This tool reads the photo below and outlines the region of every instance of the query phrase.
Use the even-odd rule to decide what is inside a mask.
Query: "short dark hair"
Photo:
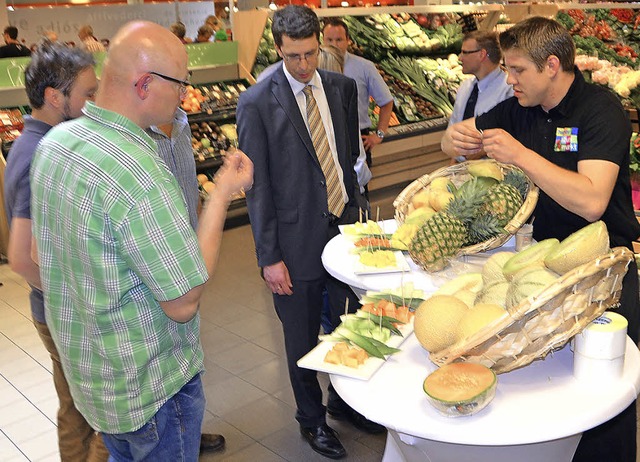
[[[185,25],[181,22],[177,22],[172,24],[171,24],[170,28],[171,32],[179,38],[182,39],[185,37],[186,33],[186,29]]]
[[[40,109],[44,104],[44,95],[46,88],[50,87],[61,91],[67,97],[79,74],[83,71],[94,66],[95,62],[92,54],[80,48],[71,48],[63,44],[45,39],[38,44],[36,51],[31,56],[31,60],[25,70],[25,86],[30,105],[34,109]]]
[[[18,31],[17,27],[13,26],[6,26],[4,30],[4,34],[7,34],[12,40],[16,40],[18,36]]]
[[[499,39],[503,52],[512,49],[518,49],[525,53],[534,63],[538,71],[542,71],[548,58],[553,55],[557,57],[564,72],[573,72],[575,61],[575,45],[567,29],[554,20],[542,17],[531,17],[520,22],[500,34]]]
[[[279,47],[282,45],[282,36],[285,35],[292,39],[296,40],[305,39],[314,36],[319,42],[320,36],[320,25],[318,17],[313,10],[308,7],[300,5],[289,5],[276,11],[273,16],[272,29],[272,33],[275,44]]]
[[[204,24],[198,29],[197,34],[200,36],[206,36],[204,35],[212,36],[215,32],[211,26],[207,24]]]
[[[345,30],[346,36],[349,40],[350,38],[349,30],[347,25],[341,18],[335,17],[328,17],[323,20],[323,25],[322,29],[323,33],[327,26],[340,27],[341,27]]]
[[[486,50],[488,56],[490,61],[495,64],[499,64],[502,58],[502,55],[498,40],[498,35],[494,32],[490,32],[477,30],[468,33],[464,35],[463,41],[468,40],[475,40],[479,48]]]

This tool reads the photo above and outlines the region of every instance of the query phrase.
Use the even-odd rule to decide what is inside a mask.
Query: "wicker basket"
[[[394,200],[395,218],[399,225],[403,223],[408,213],[412,197],[418,192],[428,186],[433,179],[440,177],[448,177],[457,187],[472,177],[467,170],[469,164],[476,162],[486,162],[484,161],[469,161],[446,167],[441,168],[429,174],[425,174],[408,185]],[[523,204],[517,213],[505,227],[505,232],[486,241],[462,248],[457,255],[470,255],[497,248],[506,243],[526,222],[532,213],[537,203],[539,190],[528,178],[529,188]],[[496,162],[505,174],[508,170],[517,170],[515,166]]]
[[[507,315],[468,338],[430,356],[431,360],[439,366],[456,361],[467,361],[484,364],[499,374],[525,366],[537,359],[542,359],[550,352],[561,348],[574,336],[605,311],[618,303],[623,279],[629,264],[634,257],[634,253],[624,247],[617,247],[610,252],[565,274],[535,297],[525,299]]]

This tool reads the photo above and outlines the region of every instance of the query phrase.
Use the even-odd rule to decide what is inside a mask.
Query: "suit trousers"
[[[61,462],[106,462],[110,456],[104,444],[101,434],[95,432],[76,408],[73,401],[60,361],[59,354],[54,343],[47,325],[34,320],[34,324],[40,337],[52,360],[54,384],[59,401],[59,407],[57,415],[58,435],[58,440]]]
[[[289,375],[297,406],[296,419],[303,427],[313,427],[326,423],[326,409],[323,403],[322,391],[318,381],[316,371],[298,367],[296,362],[317,345],[323,304],[323,290],[326,286],[334,311],[340,311],[344,314],[345,299],[349,299],[349,311],[354,313],[359,305],[357,297],[349,287],[327,274],[326,278],[309,281],[299,280],[293,280],[293,294],[289,296],[274,294],[274,303],[277,314],[282,324]],[[329,395],[329,401],[340,400],[330,386]],[[338,313],[332,313],[332,319],[340,318]]]

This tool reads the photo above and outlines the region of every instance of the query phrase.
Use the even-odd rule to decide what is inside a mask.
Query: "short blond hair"
[[[340,73],[344,73],[344,56],[340,50],[336,47],[331,45],[321,45],[320,47],[318,59],[318,68],[333,72]]]

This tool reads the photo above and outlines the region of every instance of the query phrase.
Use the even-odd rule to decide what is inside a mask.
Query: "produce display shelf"
[[[430,119],[389,127],[387,135],[385,137],[385,141],[392,141],[429,133],[445,129],[448,123],[448,118],[443,116]]]
[[[223,109],[210,113],[206,112],[190,113],[187,114],[188,121],[191,123],[210,122],[212,121],[217,123],[221,122],[225,122],[232,121],[235,123],[236,110],[235,106]]]
[[[197,173],[203,173],[210,169],[218,169],[222,165],[223,161],[220,157],[211,157],[213,158],[208,158],[203,161],[196,161],[196,169]]]

